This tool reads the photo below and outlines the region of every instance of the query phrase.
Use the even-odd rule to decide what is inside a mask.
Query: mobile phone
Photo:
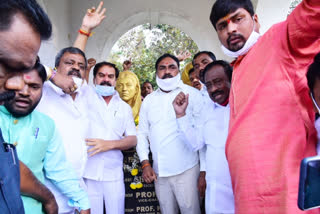
[[[312,157],[305,158],[301,161],[300,172],[299,186],[298,201],[298,207],[302,210],[307,210],[311,209],[318,208],[320,207],[320,156],[314,156]]]

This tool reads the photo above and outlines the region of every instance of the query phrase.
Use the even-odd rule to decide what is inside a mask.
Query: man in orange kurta
[[[305,0],[288,16],[287,20],[275,25],[262,36],[258,34],[260,26],[250,0],[217,0],[212,9],[210,19],[218,34],[224,52],[230,56],[238,57],[234,63],[234,68],[230,98],[230,121],[229,134],[226,147],[226,153],[229,164],[235,198],[236,213],[272,214],[279,213],[303,213],[298,208],[297,203],[300,161],[305,157],[316,155],[316,133],[313,125],[314,115],[305,76],[307,67],[312,61],[315,54],[320,51],[320,0]],[[319,210],[313,210],[305,213],[319,213]]]

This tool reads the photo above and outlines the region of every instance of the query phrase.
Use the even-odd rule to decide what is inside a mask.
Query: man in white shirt
[[[192,62],[193,68],[193,72],[191,69],[189,72],[189,78],[191,82],[193,87],[197,88],[200,92],[202,96],[204,105],[205,106],[211,103],[212,102],[207,92],[207,90],[203,82],[201,81],[200,76],[206,66],[207,65],[212,62],[216,60],[216,57],[212,52],[208,51],[200,51],[194,55]],[[205,178],[206,174],[205,169],[205,168],[201,169],[200,174],[198,181],[198,186],[200,197],[203,198],[205,197],[206,183]],[[199,154],[202,155],[202,153]],[[202,156],[201,159],[203,159]],[[206,164],[201,164],[204,165]]]
[[[61,50],[56,57],[55,66],[58,72],[64,75],[73,77],[74,81],[78,86],[77,90],[72,93],[71,95],[64,93],[64,91],[50,82],[45,82],[43,89],[43,93],[42,98],[37,108],[41,112],[51,117],[55,122],[57,128],[62,137],[67,159],[71,164],[76,172],[78,177],[82,179],[83,172],[87,158],[87,149],[85,139],[87,138],[90,125],[88,113],[89,111],[88,97],[94,95],[94,91],[83,80],[87,64],[85,54],[78,48],[69,47]],[[59,213],[73,213],[75,208],[69,206],[67,198],[49,181],[45,183],[53,193],[57,201],[59,208]],[[83,188],[86,187],[81,179]]]
[[[202,106],[198,104],[203,102],[199,91],[182,83],[179,70],[179,61],[176,57],[169,54],[165,54],[156,61],[156,81],[159,88],[145,98],[140,110],[138,136],[137,152],[142,163],[143,175],[144,181],[148,183],[155,181],[155,186],[156,194],[160,204],[161,213],[167,213],[174,214],[179,212],[179,208],[182,214],[196,214],[200,213],[199,200],[197,186],[197,181],[199,174],[199,160],[198,153],[193,151],[184,143],[183,134],[179,132],[172,103],[177,94],[181,92],[188,93],[190,97],[190,104],[186,111],[186,115],[192,120],[196,120],[200,114]],[[148,156],[151,149],[153,160],[153,167],[150,165]]]
[[[103,203],[105,203],[105,212],[115,214],[123,214],[125,206],[125,191],[123,169],[123,156],[121,150],[126,150],[136,146],[137,141],[136,134],[136,129],[133,118],[131,107],[121,99],[117,91],[115,91],[116,80],[119,75],[119,71],[114,64],[107,62],[101,62],[95,65],[93,72],[96,92],[95,96],[90,98],[92,106],[90,108],[93,113],[90,118],[91,122],[91,130],[90,139],[86,140],[89,147],[90,156],[87,161],[86,167],[83,175],[86,184],[91,205],[91,213],[103,214]]]
[[[195,150],[201,149],[204,147],[206,150],[206,182],[207,184],[205,197],[206,213],[209,214],[227,213],[229,214],[234,213],[234,200],[231,181],[228,164],[225,154],[225,145],[228,134],[230,108],[228,102],[232,72],[232,68],[227,62],[220,60],[209,63],[203,70],[201,80],[205,83],[209,96],[213,102],[207,104],[201,116],[202,120],[200,124],[195,124],[184,116],[188,105],[188,96],[181,92],[176,98],[173,103],[176,114],[179,127],[186,137],[185,142]]]

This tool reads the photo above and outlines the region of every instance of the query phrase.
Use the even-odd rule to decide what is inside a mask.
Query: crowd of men
[[[202,51],[194,55],[192,62],[193,67],[188,73],[192,86],[184,84],[181,79],[179,58],[165,52],[155,63],[157,90],[147,81],[142,84],[142,103],[139,115],[139,125],[136,129],[131,107],[120,98],[115,88],[120,71],[114,64],[104,61],[87,60],[84,50],[91,31],[99,25],[106,16],[102,1],[97,8],[89,8],[83,19],[78,36],[73,46],[62,49],[56,56],[54,71],[43,65],[37,55],[42,41],[49,39],[52,33],[52,25],[47,15],[35,0],[5,0],[0,2],[0,140],[2,145],[0,151],[0,207],[1,213],[51,213],[71,214],[79,211],[81,214],[124,213],[125,197],[122,150],[136,147],[141,163],[143,181],[147,183],[153,182],[162,214],[201,214],[201,198],[205,198],[205,210],[207,214],[232,213],[301,213],[297,206],[299,165],[302,158],[317,155],[317,134],[320,130],[320,120],[315,120],[315,114],[320,112],[320,2],[316,0],[303,0],[284,22],[274,25],[263,35],[259,34],[260,23],[250,0],[217,0],[212,7],[210,20],[217,33],[224,53],[236,59],[230,64],[223,60],[218,60],[211,51]],[[93,66],[93,86],[87,83],[90,70]],[[130,61],[126,61],[123,67],[130,67]],[[153,163],[148,159],[151,151]],[[318,209],[306,213],[319,213]]]

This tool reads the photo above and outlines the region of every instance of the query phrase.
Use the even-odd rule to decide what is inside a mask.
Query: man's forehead
[[[215,65],[209,69],[206,73],[206,76],[209,75],[212,77],[217,78],[222,76],[226,76],[226,74],[224,70],[223,66],[219,65]]]
[[[98,73],[101,73],[106,75],[115,74],[116,72],[114,68],[108,65],[105,65],[101,67],[98,71]]]
[[[201,53],[200,55],[195,58],[195,63],[200,62],[204,59],[211,59],[211,57],[206,53]]]
[[[79,62],[85,63],[85,59],[81,54],[75,53],[73,53],[67,52],[63,54],[62,58],[67,59],[73,60]]]
[[[170,65],[174,64],[177,65],[176,61],[173,59],[169,57],[167,57],[163,59],[159,62],[159,65]]]
[[[23,74],[23,78],[25,82],[30,83],[42,83],[41,77],[39,75],[38,71],[37,71],[33,69],[34,70],[32,70],[28,72]]]
[[[245,12],[249,13],[243,8],[239,8],[234,11],[229,13],[225,16],[219,19],[217,23],[218,24],[225,22],[228,22],[229,24],[230,20],[231,19],[241,13]]]
[[[144,83],[143,86],[144,87],[152,86],[151,85],[151,84],[147,82],[148,83]]]

